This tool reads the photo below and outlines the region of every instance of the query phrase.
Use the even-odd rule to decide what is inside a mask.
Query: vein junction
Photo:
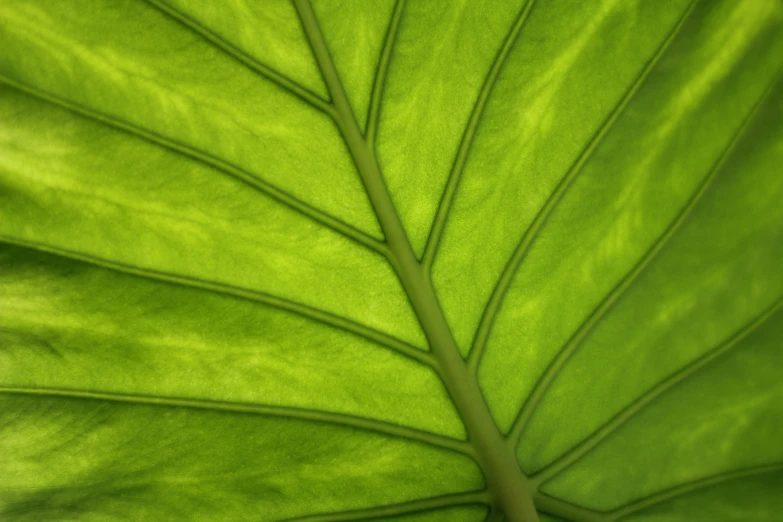
[[[385,236],[388,247],[387,258],[397,275],[427,337],[437,370],[465,425],[468,436],[476,452],[476,459],[485,475],[491,504],[501,507],[509,522],[538,522],[538,516],[527,480],[517,463],[513,451],[495,424],[476,380],[471,374],[460,354],[438,301],[426,270],[416,258],[384,182],[375,154],[359,127],[309,0],[296,0],[295,4],[307,37],[332,99],[335,110],[335,121],[350,152]]]
[[[437,222],[421,262],[416,258],[385,184],[375,155],[374,136],[381,88],[377,80],[371,104],[375,112],[368,127],[370,136],[362,135],[309,0],[294,0],[305,32],[332,99],[335,121],[350,152],[385,236],[386,256],[396,273],[427,337],[434,360],[434,364],[464,423],[478,463],[485,475],[487,486],[487,502],[492,508],[488,516],[490,520],[497,519],[501,512],[509,522],[539,522],[536,507],[545,512],[579,522],[613,522],[652,506],[709,486],[740,477],[780,470],[778,465],[722,474],[683,485],[666,492],[657,493],[607,512],[599,512],[550,497],[538,491],[539,481],[529,481],[518,465],[514,452],[518,434],[506,437],[500,432],[491,415],[478,384],[475,373],[484,339],[467,364],[461,356],[434,291],[429,272],[436,249],[442,224]],[[696,3],[691,3],[635,83],[614,110],[588,150],[587,155],[601,140],[683,25]],[[459,167],[451,178],[440,213],[441,221],[446,219],[450,201],[459,179]],[[526,4],[510,34],[511,39],[518,32],[532,4],[532,0]],[[377,73],[383,79],[388,61],[388,50],[384,49],[382,62]],[[470,141],[468,135],[460,152],[460,156],[466,156]],[[482,90],[481,96],[486,98],[493,85],[490,80]],[[399,24],[400,14],[396,9],[392,24]],[[509,49],[511,43],[507,40],[499,58]],[[476,126],[482,110],[478,109],[475,120]],[[517,431],[521,432],[525,423],[520,421]],[[397,26],[391,28],[391,43]],[[733,148],[730,143],[722,157]],[[744,123],[735,138],[742,134]],[[578,166],[569,175],[579,172]],[[493,71],[500,65],[496,60]]]
[[[192,285],[270,304],[361,335],[433,367],[438,372],[466,426],[470,444],[368,420],[304,410],[172,398],[164,399],[73,391],[14,389],[0,389],[0,393],[64,395],[86,399],[155,404],[285,416],[346,425],[391,434],[473,455],[486,476],[488,490],[435,498],[353,512],[307,516],[303,520],[321,521],[356,520],[367,517],[407,513],[457,504],[484,503],[493,506],[487,520],[500,520],[504,517],[510,522],[538,522],[537,510],[579,522],[612,522],[694,491],[740,478],[782,471],[781,464],[738,470],[696,480],[635,501],[608,512],[598,512],[562,501],[538,491],[538,486],[575,461],[617,427],[611,424],[579,447],[529,481],[517,464],[513,449],[528,416],[524,415],[508,441],[494,423],[474,375],[495,313],[490,314],[467,363],[462,359],[434,292],[429,272],[472,138],[503,58],[534,2],[528,1],[495,63],[470,122],[422,261],[416,259],[381,175],[374,148],[382,88],[392,46],[405,1],[398,0],[373,91],[366,136],[362,134],[328,50],[309,0],[295,0],[296,7],[332,99],[328,102],[258,62],[159,0],[146,0],[188,26],[249,67],[334,119],[345,140],[386,237],[382,243],[239,169],[205,153],[108,118],[1,77],[0,81],[195,159],[251,185],[288,206],[385,257],[393,267],[428,338],[432,357],[390,338],[316,310],[260,294],[163,277],[170,282]],[[595,148],[681,26],[693,3],[641,76],[617,107],[587,150],[585,157]],[[644,404],[670,387],[668,380],[641,398]],[[585,159],[581,157],[566,181],[576,175]],[[522,260],[529,242],[523,238],[518,261]],[[710,356],[694,364],[694,371],[714,356]],[[519,263],[510,263],[509,281]],[[499,308],[505,288],[496,300]],[[127,267],[109,267],[131,272]],[[673,376],[671,386],[682,376]],[[626,422],[628,415],[613,423]]]

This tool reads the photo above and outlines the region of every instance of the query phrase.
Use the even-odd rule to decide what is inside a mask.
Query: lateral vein
[[[496,316],[517,271],[538,234],[576,177],[624,111],[627,106],[678,33],[696,4],[694,0],[689,6],[651,58],[585,148],[580,153],[575,161],[549,197],[524,234],[501,275],[483,312],[468,359],[471,369],[476,372],[482,356]]]
[[[432,285],[421,264],[416,258],[382,175],[374,151],[361,133],[317,18],[309,0],[294,0],[304,30],[320,68],[338,114],[336,123],[354,160],[358,175],[362,181],[385,236],[389,251],[388,259],[395,271],[426,336],[441,380],[463,422],[470,442],[475,451],[475,459],[484,474],[493,503],[501,506],[509,522],[538,522],[539,518],[534,506],[528,483],[493,419],[476,379],[468,372],[465,362],[459,352]]]
[[[527,0],[508,33],[491,66],[476,100],[467,125],[462,137],[453,166],[439,204],[422,258],[422,262],[428,273],[431,268],[445,227],[461,176],[464,170],[471,147],[485,108],[494,87],[507,58],[523,27],[536,0]]]
[[[321,98],[316,94],[282,74],[267,66],[229,42],[221,36],[186,14],[163,0],[144,0],[149,4],[189,29],[217,48],[257,74],[274,83],[279,87],[327,115],[334,117],[334,108],[328,101]]]
[[[389,335],[343,317],[300,303],[265,293],[221,283],[203,280],[198,278],[173,274],[100,258],[79,252],[0,234],[0,242],[31,249],[74,260],[122,273],[184,287],[197,289],[258,303],[289,312],[323,325],[339,329],[360,337],[405,356],[434,369],[433,357],[427,352]]]
[[[769,320],[768,319],[783,308],[783,296],[771,306],[722,343],[703,354],[689,364],[651,388],[632,402],[591,435],[582,440],[579,444],[531,477],[531,482],[537,486],[554,477],[584,456],[606,439],[623,425],[665,393],[730,351]]]
[[[470,447],[466,442],[421,430],[377,420],[342,413],[330,412],[300,408],[231,401],[224,401],[110,392],[100,392],[72,389],[17,387],[1,386],[0,393],[11,395],[53,397],[58,398],[102,401],[140,405],[195,409],[213,411],[281,417],[344,426],[415,441],[468,455],[472,454]]]
[[[592,510],[551,496],[537,491],[534,497],[537,510],[573,522],[608,522],[608,516],[606,513]]]
[[[370,147],[374,149],[379,121],[380,109],[382,101],[382,96],[391,57],[396,40],[406,0],[397,0],[395,6],[385,40],[375,77],[366,127],[365,136]]]
[[[0,82],[43,101],[63,108],[84,117],[122,131],[160,147],[189,158],[197,162],[217,170],[255,189],[278,202],[319,224],[385,257],[387,249],[384,243],[340,220],[300,200],[284,191],[244,170],[222,159],[129,123],[80,105],[4,76],[0,74]]]
[[[783,471],[783,463],[758,466],[722,473],[706,477],[665,490],[637,500],[608,513],[608,521],[613,522],[654,506],[686,495],[702,489],[743,478]]]
[[[774,81],[756,102],[727,143],[706,175],[688,201],[664,232],[650,247],[625,276],[599,304],[564,345],[539,379],[524,404],[513,424],[509,436],[510,443],[516,446],[525,427],[554,380],[593,329],[606,315],[636,281],[638,277],[663,249],[677,232],[707,191],[736,146],[775,84]]]
[[[484,504],[488,502],[486,491],[474,491],[470,492],[446,495],[376,507],[338,512],[310,515],[286,519],[282,522],[347,522],[399,515],[403,515],[449,507],[476,504]]]

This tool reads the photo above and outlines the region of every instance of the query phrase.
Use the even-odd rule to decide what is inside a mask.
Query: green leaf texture
[[[506,0],[497,2],[428,0],[3,0],[0,4],[0,521],[183,521],[606,522],[779,522],[783,508],[783,93],[783,4],[778,0]]]

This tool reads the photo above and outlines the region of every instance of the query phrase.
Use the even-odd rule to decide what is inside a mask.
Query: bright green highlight
[[[783,334],[783,78],[783,6],[776,0],[706,2],[633,0],[463,2],[295,0],[210,2],[170,0],[8,0],[0,6],[0,457],[0,519],[12,521],[77,520],[503,522],[684,522],[701,518],[766,522],[783,511],[783,391],[780,375]]]

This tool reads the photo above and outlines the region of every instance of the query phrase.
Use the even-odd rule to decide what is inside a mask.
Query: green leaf
[[[783,5],[777,0],[635,0],[459,2],[397,1],[5,0],[0,6],[0,515],[3,521],[184,520],[466,522],[598,522],[773,521],[783,509],[783,268]]]

